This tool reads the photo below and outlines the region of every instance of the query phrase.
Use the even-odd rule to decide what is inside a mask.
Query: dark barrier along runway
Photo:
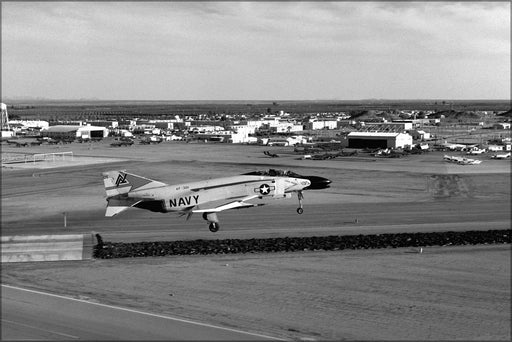
[[[130,309],[94,303],[76,299],[2,285],[2,340],[73,340],[77,339],[88,340],[241,340],[263,340],[276,338],[258,334],[252,334],[232,329],[219,327],[166,316],[142,312]]]
[[[342,204],[338,203],[312,204],[305,203],[304,214],[300,215],[295,213],[296,205],[292,201],[282,202],[275,201],[262,207],[228,211],[219,214],[221,229],[218,233],[211,233],[201,215],[193,215],[189,221],[175,214],[153,213],[138,209],[131,209],[111,218],[104,217],[104,209],[86,212],[70,212],[67,216],[67,227],[64,229],[62,214],[31,221],[3,224],[3,235],[65,233],[99,233],[105,241],[118,242],[128,242],[205,239],[251,238],[369,234],[413,232],[429,232],[504,229],[510,228],[510,201],[491,201],[483,199],[458,199],[421,202],[387,203],[358,203]]]

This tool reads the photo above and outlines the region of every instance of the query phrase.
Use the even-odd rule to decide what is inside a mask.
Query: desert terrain
[[[481,165],[459,165],[442,162],[443,153],[435,152],[396,159],[377,158],[369,156],[347,157],[321,161],[303,160],[289,148],[271,148],[280,158],[268,158],[262,153],[269,147],[194,143],[167,143],[114,148],[105,142],[19,148],[2,145],[2,154],[45,153],[73,150],[73,160],[10,164],[2,167],[2,235],[99,232],[106,241],[128,241],[324,235],[331,234],[370,234],[378,232],[510,229],[510,162],[482,157]],[[10,264],[2,265],[2,283],[177,316],[291,339],[406,340],[510,340],[510,245],[491,246],[433,247],[421,251],[410,249],[174,257]],[[221,231],[213,235],[199,216],[190,219],[134,209],[112,218],[104,218],[105,200],[101,171],[120,169],[171,184],[231,175],[269,168],[289,169],[300,174],[326,177],[333,181],[330,189],[305,192],[304,215],[295,214],[297,199],[270,201],[264,207],[221,213]],[[67,226],[63,227],[63,212],[67,218]]]

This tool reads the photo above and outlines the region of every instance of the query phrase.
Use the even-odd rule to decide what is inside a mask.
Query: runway
[[[70,212],[67,216],[67,228],[63,227],[62,215],[43,218],[37,220],[3,225],[3,235],[26,234],[73,233],[99,233],[105,241],[118,242],[129,242],[204,239],[253,238],[295,236],[315,236],[394,233],[504,229],[510,228],[510,201],[491,201],[483,199],[458,199],[421,202],[356,203],[344,204],[340,203],[306,204],[304,214],[298,215],[295,211],[297,205],[292,202],[277,202],[261,207],[223,212],[219,215],[221,230],[214,234],[208,230],[206,222],[198,215],[194,215],[189,221],[174,214],[153,213],[138,209],[131,209],[117,216],[109,218],[104,217],[104,210]]]
[[[81,299],[77,299],[14,287],[2,285],[2,340],[151,340],[257,340],[278,339],[273,337],[205,324],[158,314],[154,314],[121,307],[100,304]]]

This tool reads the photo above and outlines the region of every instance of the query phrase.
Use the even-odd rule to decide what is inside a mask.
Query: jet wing
[[[246,208],[260,206],[265,205],[263,204],[257,204],[247,203],[246,201],[250,200],[254,198],[258,197],[258,195],[252,195],[254,196],[249,196],[237,201],[230,202],[213,208],[207,209],[195,209],[190,211],[193,213],[205,213],[220,212],[225,210],[236,209]]]

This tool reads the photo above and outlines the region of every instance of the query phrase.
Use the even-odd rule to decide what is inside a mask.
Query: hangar
[[[411,135],[402,133],[395,133],[373,132],[350,132],[348,135],[348,148],[396,148],[408,146],[413,146],[413,140]]]
[[[56,139],[70,138],[95,139],[101,139],[108,136],[108,129],[104,127],[91,126],[65,125],[57,125],[46,128],[41,131],[42,135],[48,137]]]

